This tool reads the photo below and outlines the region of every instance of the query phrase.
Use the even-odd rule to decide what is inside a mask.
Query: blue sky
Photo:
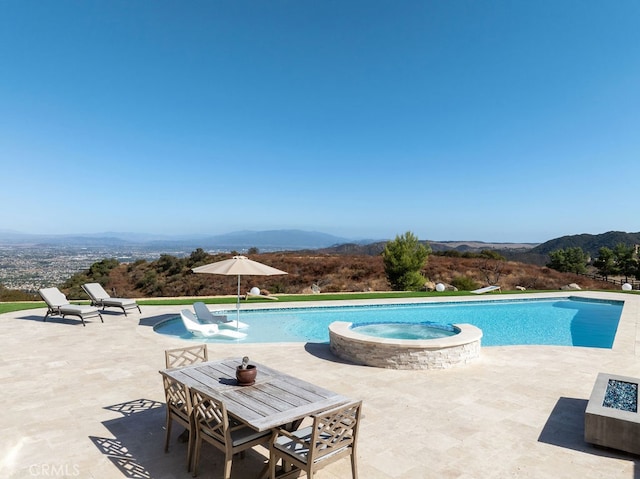
[[[225,233],[239,230],[304,229],[353,238],[387,239],[410,230],[421,239],[541,242],[564,235],[640,230],[637,193],[640,171],[640,3],[636,0],[442,1],[149,1],[0,1],[0,228],[32,233],[88,233],[118,231],[166,234]]]

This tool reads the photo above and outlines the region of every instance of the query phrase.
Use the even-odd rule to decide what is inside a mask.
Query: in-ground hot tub
[[[450,334],[441,334],[446,327],[430,324],[423,324],[424,336],[432,339],[405,339],[415,336],[415,324],[405,323],[413,330],[404,337],[395,333],[388,335],[393,337],[380,337],[385,334],[370,335],[358,331],[358,326],[353,327],[351,322],[334,322],[329,325],[330,349],[338,357],[358,364],[391,369],[443,369],[463,365],[479,358],[482,334],[481,329],[469,324],[450,325]],[[401,323],[388,323],[393,331],[397,331]]]

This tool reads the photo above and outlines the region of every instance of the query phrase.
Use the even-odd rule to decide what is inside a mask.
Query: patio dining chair
[[[165,350],[165,363],[167,369],[180,367],[208,361],[208,350],[206,344],[201,344],[201,345],[179,348]],[[182,432],[178,438],[179,442],[189,442],[191,431],[191,427],[188,427]],[[171,431],[168,431],[167,441]]]
[[[292,465],[295,469],[291,473],[305,471],[308,478],[313,477],[315,472],[328,464],[345,457],[350,456],[351,460],[352,478],[357,479],[356,447],[361,407],[362,401],[356,401],[324,411],[312,416],[313,420],[313,425],[292,432],[280,428],[273,436],[270,446],[270,455],[269,466],[271,479],[276,479],[276,464],[281,458],[284,466]]]
[[[201,362],[205,362],[208,361],[208,352],[206,344],[201,344],[201,345],[179,348],[165,350],[165,358],[166,368],[173,368],[185,366]]]
[[[230,479],[233,455],[251,448],[260,444],[267,446],[272,433],[270,430],[259,432],[229,416],[225,405],[220,401],[195,388],[191,388],[190,391],[193,410],[193,418],[195,433],[195,441],[193,449],[192,466],[193,476],[196,477],[203,442],[207,442],[225,453],[224,470],[224,479]]]
[[[187,459],[187,470],[190,470],[192,455],[192,449],[194,434],[191,413],[192,409],[191,406],[189,390],[187,386],[165,375],[161,371],[163,382],[166,402],[165,447],[164,446],[165,453],[169,452],[169,447],[172,425],[174,421],[184,426],[188,434]]]

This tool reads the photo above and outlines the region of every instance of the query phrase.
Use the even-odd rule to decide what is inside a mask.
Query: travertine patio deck
[[[358,456],[360,479],[385,478],[635,478],[640,477],[639,457],[591,446],[583,441],[584,411],[598,371],[639,377],[637,324],[640,311],[640,296],[582,292],[578,295],[627,300],[613,350],[564,347],[485,347],[477,362],[457,369],[410,371],[377,369],[342,363],[329,354],[328,345],[300,344],[209,345],[211,358],[249,355],[252,359],[364,402]],[[43,323],[44,309],[0,315],[0,383],[4,405],[0,410],[0,477],[156,478],[191,478],[185,467],[186,446],[173,439],[171,452],[164,454],[164,398],[159,370],[164,367],[164,349],[193,343],[153,333],[152,325],[162,318],[176,315],[181,307],[142,307],[142,315],[104,313],[104,324],[92,320],[84,328],[78,321],[55,318]],[[254,477],[264,465],[266,450],[259,450],[234,463],[233,478]],[[205,448],[199,478],[220,477],[222,456],[215,449]],[[349,461],[341,461],[318,473],[318,479],[349,478]]]

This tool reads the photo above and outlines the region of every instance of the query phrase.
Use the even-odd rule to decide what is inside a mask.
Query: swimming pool
[[[480,328],[483,333],[482,346],[518,345],[552,345],[612,348],[623,305],[622,301],[586,299],[572,296],[562,298],[448,302],[428,302],[424,303],[317,307],[244,310],[240,313],[242,321],[250,325],[247,338],[240,342],[247,343],[284,342],[314,342],[327,343],[329,339],[328,325],[336,320],[354,323],[397,322],[451,324],[468,323]],[[186,332],[178,317],[161,323],[154,328],[156,332],[200,341]],[[207,339],[212,343],[221,343],[230,341]],[[235,311],[229,310],[226,314],[235,315]]]

